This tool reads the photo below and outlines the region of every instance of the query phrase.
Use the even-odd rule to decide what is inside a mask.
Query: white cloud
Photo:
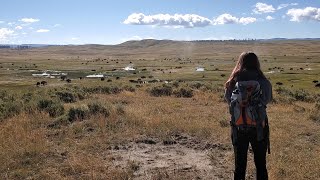
[[[71,40],[75,41],[80,39],[76,37],[72,37],[74,38],[71,38]]]
[[[238,23],[245,25],[256,22],[257,19],[253,17],[242,17],[240,18]]]
[[[292,3],[288,4],[281,4],[277,7],[277,11],[278,10],[285,8],[289,6],[296,6],[299,4],[297,3]]]
[[[236,39],[234,37],[226,36],[223,36],[219,37],[211,37],[205,38],[202,40],[231,40]],[[197,38],[196,40],[198,40]]]
[[[0,28],[0,42],[7,42],[9,37],[14,35],[14,31],[6,28]]]
[[[272,20],[275,19],[271,16],[268,16],[267,15],[266,20]]]
[[[268,13],[272,13],[275,12],[275,8],[271,5],[266,4],[264,3],[258,2],[257,4],[256,2],[255,9],[252,11],[256,14]]]
[[[10,26],[12,26],[16,23],[14,22],[13,22],[6,23]]]
[[[127,19],[123,22],[124,24],[141,25],[153,25],[157,26],[176,27],[182,27],[186,28],[203,27],[208,26],[213,22],[209,19],[195,14],[173,14],[175,15],[165,14],[145,15],[142,13],[134,13],[130,15],[129,15]]]
[[[220,24],[234,24],[238,22],[239,20],[238,18],[233,16],[229,14],[223,14],[219,16],[215,19],[214,18],[214,23],[215,25]]]
[[[215,19],[214,18],[213,23],[214,25],[231,24],[240,24],[247,25],[247,24],[255,22],[257,19],[253,17],[243,17],[239,18],[226,13],[224,14],[223,14],[219,16]]]
[[[287,13],[287,15],[291,17],[290,21],[294,21],[299,22],[305,20],[311,20],[320,21],[320,8],[311,7],[307,7],[303,9],[289,9]]]
[[[16,26],[15,29],[19,30],[24,29],[20,26]]]
[[[51,31],[47,29],[40,29],[35,32],[41,33],[45,33]]]
[[[5,23],[5,21],[0,21],[0,25],[2,23]]]
[[[62,25],[60,24],[57,24],[53,25],[53,27],[60,27]]]
[[[136,40],[139,41],[145,39],[156,39],[154,37],[148,36],[145,37],[137,36],[138,35],[126,38],[122,38],[119,43],[125,42],[128,41]]]
[[[142,40],[143,38],[139,36],[133,36],[127,39],[128,40]]]
[[[23,18],[18,21],[21,21],[25,23],[32,23],[40,21],[39,19],[27,18]]]
[[[183,27],[185,28],[204,27],[212,25],[231,24],[241,24],[245,25],[256,21],[256,18],[252,17],[240,17],[242,18],[235,17],[229,14],[223,14],[212,20],[208,18],[204,17],[194,14],[187,14],[183,15],[181,14],[177,14],[171,15],[167,14],[145,15],[141,13],[135,13],[128,16],[128,18],[122,23],[126,24],[139,25],[152,25],[153,27],[160,26],[174,28],[179,28]]]

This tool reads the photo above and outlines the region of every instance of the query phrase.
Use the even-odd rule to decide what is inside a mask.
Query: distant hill
[[[120,47],[141,48],[145,48],[155,46],[159,46],[159,47],[163,46],[172,45],[184,44],[197,43],[201,43],[222,42],[244,42],[265,41],[288,41],[295,40],[299,41],[310,40],[320,40],[320,38],[294,38],[290,39],[286,38],[272,38],[270,39],[261,39],[239,40],[235,40],[237,39],[231,40],[196,40],[188,41],[166,40],[149,39],[137,40],[132,40],[124,42],[119,44],[113,45],[91,44],[75,45],[71,44],[67,45],[47,44],[0,44],[0,49],[3,48],[13,48],[15,49],[23,47],[26,48],[36,48],[54,46],[60,46],[64,47],[69,46],[78,46],[99,47],[116,47],[116,46]]]
[[[0,44],[0,48],[5,48],[20,49],[36,48],[42,47],[55,46],[57,45],[43,44]]]

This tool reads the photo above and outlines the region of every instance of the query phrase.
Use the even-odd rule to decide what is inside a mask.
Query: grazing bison
[[[316,87],[320,87],[320,83],[318,83],[314,86]]]
[[[283,85],[283,83],[282,82],[278,82],[275,84],[279,85]]]
[[[129,80],[129,82],[134,83],[138,83],[138,81],[136,80]]]
[[[313,80],[315,81],[311,81],[314,83],[318,83],[318,80]]]
[[[66,81],[67,83],[71,83],[71,79],[67,79]]]
[[[121,78],[120,77],[116,77],[117,80]]]
[[[221,77],[225,77],[226,75],[225,74],[221,74]]]
[[[38,82],[37,81],[36,86],[40,86],[41,84],[42,83]]]
[[[103,77],[101,77],[101,81],[104,81],[106,79]]]
[[[110,79],[108,79],[107,82],[112,82],[112,80]]]
[[[44,86],[47,85],[47,81],[41,81],[40,84]]]
[[[152,80],[148,81],[148,83],[157,83],[159,81],[157,80]]]
[[[67,76],[64,75],[59,78],[63,81],[68,78],[67,77]]]

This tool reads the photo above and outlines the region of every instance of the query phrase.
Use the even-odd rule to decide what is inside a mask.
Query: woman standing
[[[266,165],[266,153],[269,146],[269,131],[268,120],[266,112],[266,106],[272,99],[272,88],[270,83],[261,70],[258,58],[253,52],[243,52],[239,57],[238,61],[225,85],[225,97],[230,107],[232,134],[232,141],[234,149],[235,161],[235,167],[234,180],[244,180],[245,178],[247,162],[247,153],[250,142],[254,155],[254,159],[256,170],[256,176],[258,180],[264,180],[268,179],[268,175]]]

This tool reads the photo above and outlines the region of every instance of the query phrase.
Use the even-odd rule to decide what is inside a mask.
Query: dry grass
[[[187,134],[209,142],[230,145],[229,127],[221,126],[220,120],[227,121],[228,117],[226,110],[227,106],[216,94],[202,91],[196,92],[194,98],[152,97],[142,90],[134,93],[126,92],[116,95],[94,95],[100,101],[112,103],[114,107],[109,117],[95,116],[89,119],[56,128],[49,128],[48,125],[56,120],[43,113],[31,115],[22,114],[1,122],[1,152],[1,177],[11,179],[32,178],[41,179],[128,179],[135,177],[134,173],[140,166],[134,162],[129,162],[126,168],[117,167],[113,165],[114,159],[122,157],[114,157],[109,150],[116,146],[123,145],[132,140],[142,136],[156,137],[164,140],[169,138],[173,134]],[[297,103],[292,105],[272,104],[268,110],[270,119],[271,131],[271,150],[272,154],[268,156],[268,166],[271,179],[315,179],[320,176],[319,161],[320,139],[319,124],[307,118],[314,105],[310,103]],[[196,174],[166,174],[166,170],[158,170],[154,178],[174,179],[196,177]],[[232,153],[226,151],[228,168],[232,168]],[[250,160],[248,172],[253,173],[254,168]],[[214,160],[220,157],[214,157],[214,153],[207,157]],[[296,106],[303,107],[305,112],[298,111]],[[116,107],[121,105],[122,112],[118,112]]]
[[[124,46],[111,47],[97,46],[65,47],[54,47],[46,49],[33,49],[26,51],[0,50],[0,60],[2,68],[0,68],[1,85],[6,89],[16,93],[16,98],[27,92],[33,92],[35,97],[27,107],[22,101],[23,109],[29,108],[0,121],[0,179],[134,179],[230,179],[233,167],[233,156],[230,137],[229,116],[226,103],[222,99],[222,85],[234,64],[233,59],[243,51],[252,50],[258,53],[264,70],[277,66],[282,66],[286,68],[284,72],[267,75],[274,85],[277,81],[284,82],[285,94],[274,93],[276,101],[268,106],[271,131],[271,155],[268,155],[268,166],[270,179],[316,179],[320,177],[320,151],[319,112],[315,96],[319,91],[311,81],[318,78],[320,68],[319,63],[319,42],[302,41],[304,42],[285,41],[268,43],[246,43],[234,44],[229,42],[190,44],[168,44],[164,46],[155,46],[135,48]],[[83,99],[76,98],[75,102],[62,104],[66,112],[60,117],[50,117],[45,111],[40,112],[33,106],[41,97],[58,100],[48,93],[62,90],[74,92],[73,86],[84,87],[125,87],[130,79],[135,79],[151,75],[156,79],[183,79],[186,83],[179,83],[179,88],[183,87],[192,88],[192,84],[199,82],[206,85],[198,89],[193,87],[193,98],[178,98],[173,96],[159,97],[152,97],[147,90],[155,86],[150,84],[135,88],[135,92],[123,91],[118,94],[91,93]],[[148,149],[151,145],[135,143],[140,140],[157,141],[158,147],[163,142],[180,136],[188,137],[187,145],[182,146],[178,143],[166,148],[183,148],[200,151],[208,154],[207,158],[215,169],[206,172],[198,171],[193,167],[184,171],[176,171],[165,168],[151,168],[141,177],[141,170],[146,166],[137,159],[128,161],[116,151],[122,150],[130,154],[130,145]],[[37,88],[33,84],[40,79],[30,78],[31,73],[26,70],[19,70],[19,66],[25,66],[39,70],[54,69],[67,71],[74,78],[71,84],[55,79],[47,79],[49,86]],[[108,110],[108,115],[100,113],[91,113],[82,120],[69,121],[67,116],[70,108],[86,107],[91,103],[99,103]],[[76,77],[91,73],[91,69],[99,69],[103,65],[103,69],[96,72],[108,72],[113,82],[86,79],[80,80]],[[139,69],[146,68],[147,72],[128,73],[120,71],[112,72],[112,68],[121,68],[128,65],[131,60]],[[250,152],[248,172],[248,179],[253,179],[254,168]],[[288,69],[303,67],[313,67],[313,70],[294,72]],[[194,72],[194,68],[199,65],[205,66],[207,71],[200,73]],[[302,87],[307,93],[294,93]],[[173,69],[177,66],[182,66],[182,69]],[[33,63],[37,64],[38,68],[33,68]],[[160,71],[152,69],[164,69],[164,73]],[[180,151],[172,151],[183,156]],[[107,61],[94,61],[100,58]],[[86,65],[82,65],[88,61],[93,61]],[[215,147],[206,149],[206,145]],[[122,76],[118,81],[115,76]],[[283,49],[289,50],[284,54]],[[220,74],[227,74],[223,78]],[[164,58],[173,58],[165,61]],[[115,64],[115,59],[120,62]],[[161,86],[163,82],[156,85]]]

